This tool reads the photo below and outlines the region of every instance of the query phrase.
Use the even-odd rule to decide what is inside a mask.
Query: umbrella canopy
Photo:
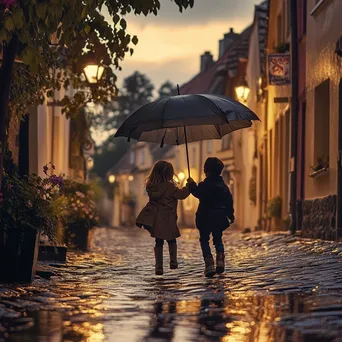
[[[225,135],[239,129],[245,128],[252,125],[252,120],[259,120],[256,114],[239,102],[226,97],[204,94],[198,94],[194,95],[182,95],[174,96],[152,102],[143,106],[128,117],[116,132],[115,137],[125,137],[134,139],[138,141],[142,141],[155,143],[176,145],[203,140],[220,139]]]

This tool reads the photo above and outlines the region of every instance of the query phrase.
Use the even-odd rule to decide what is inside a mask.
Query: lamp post
[[[246,81],[243,77],[234,88],[238,101],[245,103],[246,103],[250,92],[250,90]]]
[[[96,64],[93,62],[92,62],[88,64],[83,68],[83,73],[89,85],[93,85],[99,83],[103,75],[104,71],[104,67],[98,64]]]

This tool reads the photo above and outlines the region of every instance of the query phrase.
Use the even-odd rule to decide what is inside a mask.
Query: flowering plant
[[[61,217],[65,211],[65,199],[59,195],[62,182],[59,177],[53,176],[42,178],[35,174],[27,176],[21,176],[18,171],[17,167],[14,163],[10,152],[8,150],[5,160],[4,174],[2,187],[3,195],[2,201],[0,205],[0,225],[4,228],[5,234],[10,229],[16,228],[29,227],[46,234],[50,240],[54,241],[57,225]]]
[[[87,229],[94,227],[95,225],[99,223],[99,219],[95,204],[94,198],[95,194],[93,189],[91,185],[77,180],[67,179],[64,183],[63,194],[67,200],[68,206],[68,210],[67,214],[65,218],[67,227],[69,225],[74,225],[81,226]]]

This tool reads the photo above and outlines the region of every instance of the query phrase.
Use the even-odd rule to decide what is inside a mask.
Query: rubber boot
[[[169,244],[169,248],[170,262],[170,269],[176,269],[178,268],[177,255],[177,244],[175,243],[171,244]]]
[[[216,272],[215,273],[215,268],[213,256],[211,254],[204,259],[205,263],[205,272],[204,270],[205,276],[209,278],[214,276]]]
[[[220,274],[224,272],[225,268],[225,257],[224,253],[217,253],[216,258],[216,273]]]
[[[163,246],[158,246],[154,248],[155,254],[155,274],[158,275],[163,275]]]

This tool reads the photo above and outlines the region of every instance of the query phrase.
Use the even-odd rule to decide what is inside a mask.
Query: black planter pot
[[[41,261],[47,261],[51,262],[66,263],[67,247],[63,246],[45,245],[40,245],[39,248],[38,260]]]
[[[93,228],[87,228],[83,226],[77,225],[68,225],[68,226],[65,231],[65,239],[66,243],[69,248],[74,249],[86,251],[90,249],[90,247],[93,235]]]
[[[5,239],[3,251],[1,252],[0,269],[0,282],[19,283],[29,283],[33,281],[35,275],[37,263],[39,246],[39,233],[32,228],[23,226],[19,228],[13,228],[8,231]]]

